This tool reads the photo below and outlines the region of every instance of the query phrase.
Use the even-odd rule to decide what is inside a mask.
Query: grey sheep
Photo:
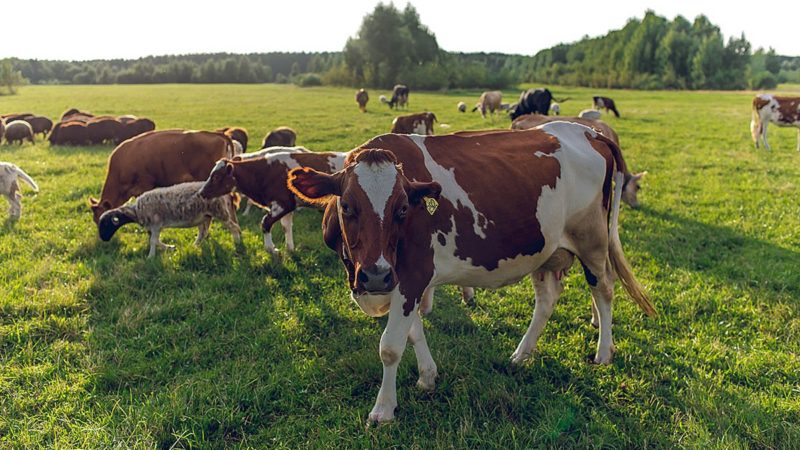
[[[26,138],[29,142],[34,143],[34,135],[32,127],[28,122],[21,120],[16,120],[6,124],[5,135],[6,142],[10,144],[18,140],[22,144]]]
[[[212,217],[222,221],[231,233],[235,243],[240,242],[240,229],[236,216],[236,209],[238,205],[238,198],[236,194],[226,195],[211,199],[204,199],[198,193],[204,182],[187,182],[168,187],[158,188],[145,192],[132,203],[107,211],[100,217],[98,227],[100,238],[104,241],[110,240],[119,228],[128,223],[137,223],[148,230],[150,234],[150,250],[148,258],[155,256],[156,248],[173,250],[174,246],[167,245],[160,241],[160,233],[163,228],[183,228],[198,227],[198,235],[195,241],[196,246],[208,235]]]

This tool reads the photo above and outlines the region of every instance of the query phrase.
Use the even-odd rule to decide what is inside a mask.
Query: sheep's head
[[[120,227],[128,223],[134,222],[135,220],[131,215],[118,209],[114,209],[106,212],[101,215],[98,224],[98,228],[100,239],[104,241],[109,241]]]

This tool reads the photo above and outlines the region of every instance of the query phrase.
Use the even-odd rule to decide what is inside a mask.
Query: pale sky
[[[91,59],[134,58],[151,55],[222,52],[239,53],[282,51],[341,51],[348,37],[355,35],[364,16],[373,10],[378,0],[276,1],[208,0],[79,0],[41,0],[29,2],[11,0],[2,5],[0,57],[82,60]],[[630,17],[642,18],[647,8],[671,20],[679,13],[689,20],[702,13],[721,28],[724,38],[744,32],[754,49],[772,47],[781,55],[800,56],[799,28],[800,0],[782,0],[756,3],[739,0],[635,0],[613,1],[591,0],[509,1],[447,0],[413,0],[422,22],[434,32],[441,48],[449,51],[510,53],[530,55],[561,42],[573,42],[586,35],[594,37],[622,27]],[[406,0],[394,1],[399,10],[405,7]]]

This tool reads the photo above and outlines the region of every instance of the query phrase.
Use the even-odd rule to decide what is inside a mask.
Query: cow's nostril
[[[390,270],[385,276],[383,280],[385,284],[389,285],[391,283],[392,279],[392,274]]]
[[[362,271],[358,271],[357,276],[358,281],[362,283],[366,283],[369,281],[369,277],[366,273],[365,271],[361,270]]]

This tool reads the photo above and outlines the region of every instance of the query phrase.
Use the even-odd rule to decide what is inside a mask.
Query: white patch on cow
[[[441,185],[442,189],[441,196],[449,200],[457,207],[461,206],[470,210],[474,218],[473,225],[475,234],[485,239],[486,235],[483,228],[490,223],[483,214],[479,212],[467,193],[457,182],[454,173],[454,169],[446,169],[434,161],[427,149],[424,142],[426,138],[425,136],[410,135],[409,137],[420,149],[424,159],[425,166],[430,173],[433,180],[435,180]]]
[[[210,173],[213,174],[218,171],[222,169],[226,166],[226,162],[222,159],[218,161],[217,162]]]
[[[334,153],[327,157],[328,163],[332,173],[341,170],[344,166],[344,162],[347,155],[346,151],[341,153]]]
[[[414,134],[424,135],[428,134],[427,129],[426,123],[423,121],[415,121],[413,125],[413,129],[412,130]]]
[[[382,252],[379,258],[376,262],[376,265],[378,269],[383,270],[389,269],[391,267],[389,263],[385,258],[383,254]]]
[[[361,163],[357,164],[353,171],[356,175],[359,184],[369,199],[372,205],[374,210],[382,222],[384,218],[386,206],[397,182],[398,171],[394,163],[388,162],[384,162],[379,164],[373,164]]]
[[[276,201],[272,201],[269,206],[270,212],[271,217],[276,217],[280,215],[285,210]]]

